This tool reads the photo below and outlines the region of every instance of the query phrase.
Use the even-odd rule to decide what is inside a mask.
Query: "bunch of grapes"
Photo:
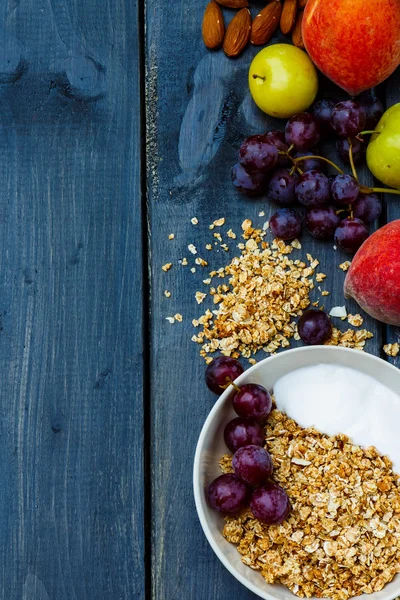
[[[358,99],[339,102],[325,99],[316,102],[310,111],[294,115],[286,124],[285,132],[275,131],[249,137],[242,144],[239,151],[239,161],[232,169],[232,183],[238,191],[254,196],[267,193],[268,198],[282,206],[270,217],[270,229],[275,236],[284,240],[292,240],[300,235],[302,227],[302,217],[292,207],[297,203],[305,207],[304,223],[309,233],[316,238],[322,240],[334,239],[336,244],[346,251],[354,254],[369,235],[368,225],[380,215],[382,207],[379,197],[370,189],[359,183],[355,166],[365,162],[365,144],[361,133],[371,132],[384,112],[383,104],[373,95],[364,95]],[[320,155],[317,146],[323,136],[337,135],[336,148],[342,160],[351,166],[352,175],[344,173],[337,165]],[[326,171],[329,164],[339,173],[329,176]]]

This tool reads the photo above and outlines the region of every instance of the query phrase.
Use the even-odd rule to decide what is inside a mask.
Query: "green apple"
[[[249,70],[249,86],[252,97],[259,108],[270,116],[281,118],[288,118],[297,113],[305,111],[313,102],[318,92],[318,78],[316,70],[312,62],[306,53],[297,47],[287,44],[274,44],[263,49],[254,57]]]
[[[367,163],[370,170],[375,177],[385,184],[393,188],[400,189],[400,102],[389,108],[384,114],[375,129],[379,133],[373,133],[367,149]]]

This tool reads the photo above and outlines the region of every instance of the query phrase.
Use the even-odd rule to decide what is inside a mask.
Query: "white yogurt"
[[[400,473],[400,396],[375,379],[358,371],[338,365],[321,364],[295,370],[279,379],[274,386],[274,391],[277,407],[303,427],[313,426],[321,432],[331,435],[343,433],[349,436],[355,444],[365,447],[374,445],[381,454],[389,456],[396,472]]]

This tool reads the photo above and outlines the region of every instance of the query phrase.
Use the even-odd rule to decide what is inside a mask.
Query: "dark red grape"
[[[301,227],[302,227],[300,214],[288,208],[283,208],[276,211],[270,218],[269,222],[271,231],[274,236],[283,240],[292,240],[299,236],[301,232]]]
[[[238,417],[229,422],[226,426],[224,432],[224,439],[227,446],[231,452],[236,452],[239,448],[250,445],[263,446],[265,437],[263,427],[257,422],[253,420],[246,420]]]
[[[361,141],[356,138],[351,138],[353,159],[355,165],[365,164],[366,151],[366,147],[365,143]],[[348,139],[344,138],[340,138],[336,143],[336,147],[339,154],[341,158],[345,163],[350,164],[350,152],[349,154],[350,147]]]
[[[270,142],[271,142],[277,147],[278,151],[287,152],[289,148],[287,144],[284,132],[275,130],[272,130],[266,134],[266,136]],[[278,157],[277,167],[282,167],[291,166],[291,161],[286,157],[282,155]]]
[[[233,398],[233,407],[236,413],[241,417],[247,419],[254,419],[260,422],[264,420],[269,414],[272,408],[272,400],[267,390],[261,385],[248,383],[243,385]]]
[[[299,319],[298,324],[298,333],[303,342],[308,345],[317,345],[324,344],[330,337],[332,330],[331,322],[328,315],[321,310],[317,309],[309,309],[303,313]]]
[[[294,145],[296,149],[300,151],[304,150],[308,150],[314,147],[318,144],[320,137],[320,128],[317,119],[312,114],[303,112],[305,113],[299,113],[293,116],[286,124],[285,132],[286,142],[290,145],[288,146]]]
[[[353,138],[364,129],[366,121],[366,115],[364,110],[358,103],[353,100],[348,100],[336,104],[332,112],[331,124],[334,130],[339,137],[348,137]]]
[[[317,170],[317,171],[326,172],[327,168],[327,163],[317,158],[308,158],[310,159],[303,160],[298,163],[299,167],[304,171]],[[313,156],[318,156],[319,154],[318,150],[314,149],[309,151],[296,152],[293,158],[299,158],[308,156],[312,155]]]
[[[320,207],[308,209],[305,218],[306,227],[309,233],[314,237],[318,239],[325,240],[333,239],[336,228],[340,222],[340,218],[333,207],[329,206],[325,207]]]
[[[291,506],[290,501],[284,489],[274,483],[268,483],[262,487],[258,488],[253,492],[250,504],[250,508],[255,518],[264,523],[270,525],[274,525],[282,523],[288,516],[291,510]]]
[[[355,253],[366,239],[369,237],[368,228],[362,220],[358,218],[353,218],[348,217],[340,223],[335,232],[335,243],[343,250],[350,253]]]
[[[233,358],[224,356],[220,356],[212,360],[212,361],[207,367],[205,374],[206,385],[210,390],[219,395],[223,393],[224,388],[220,386],[226,386],[230,381],[234,381],[240,375],[245,371],[239,361]]]
[[[357,98],[357,102],[361,105],[364,110],[366,114],[365,130],[373,130],[379,121],[382,116],[384,112],[384,106],[382,102],[375,96],[368,92],[365,92]]]
[[[382,204],[380,198],[376,194],[373,193],[369,194],[359,194],[357,199],[353,205],[353,212],[354,216],[360,219],[367,224],[372,222],[380,216],[382,209]]]
[[[338,174],[335,178],[331,186],[331,192],[333,201],[338,205],[347,205],[351,204],[355,202],[359,194],[360,190],[358,182],[355,178],[348,174]]]
[[[310,207],[318,207],[327,204],[330,198],[330,189],[328,177],[326,175],[315,170],[307,171],[300,176],[295,188],[296,195],[299,202],[305,206]]]
[[[236,476],[246,483],[254,487],[260,485],[266,481],[273,471],[273,465],[271,457],[268,451],[261,447],[256,445],[248,445],[237,450],[232,459],[232,466]]]
[[[337,103],[333,100],[327,99],[323,99],[314,103],[311,110],[313,114],[317,120],[320,126],[321,132],[326,135],[333,132],[331,124],[331,118],[333,109]]]
[[[278,159],[278,148],[264,135],[255,135],[245,139],[241,145],[239,151],[239,161],[249,173],[260,171],[267,172],[276,166]]]
[[[295,186],[298,180],[298,176],[296,172],[292,172],[290,168],[282,168],[275,171],[270,178],[267,189],[267,193],[268,197],[284,206],[290,206],[296,202],[295,190]]]
[[[260,171],[252,173],[249,173],[240,163],[236,163],[232,168],[231,175],[233,185],[237,190],[250,196],[254,196],[262,194],[265,190],[267,178],[266,174]]]
[[[247,506],[250,498],[250,488],[235,475],[231,474],[224,474],[215,479],[210,485],[208,489],[208,500],[211,508],[225,514],[237,514]]]

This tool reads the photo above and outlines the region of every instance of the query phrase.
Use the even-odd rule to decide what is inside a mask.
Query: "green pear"
[[[367,163],[370,170],[377,179],[387,185],[393,188],[400,189],[400,102],[389,108],[384,114],[375,129],[376,133],[373,134],[367,149]]]

